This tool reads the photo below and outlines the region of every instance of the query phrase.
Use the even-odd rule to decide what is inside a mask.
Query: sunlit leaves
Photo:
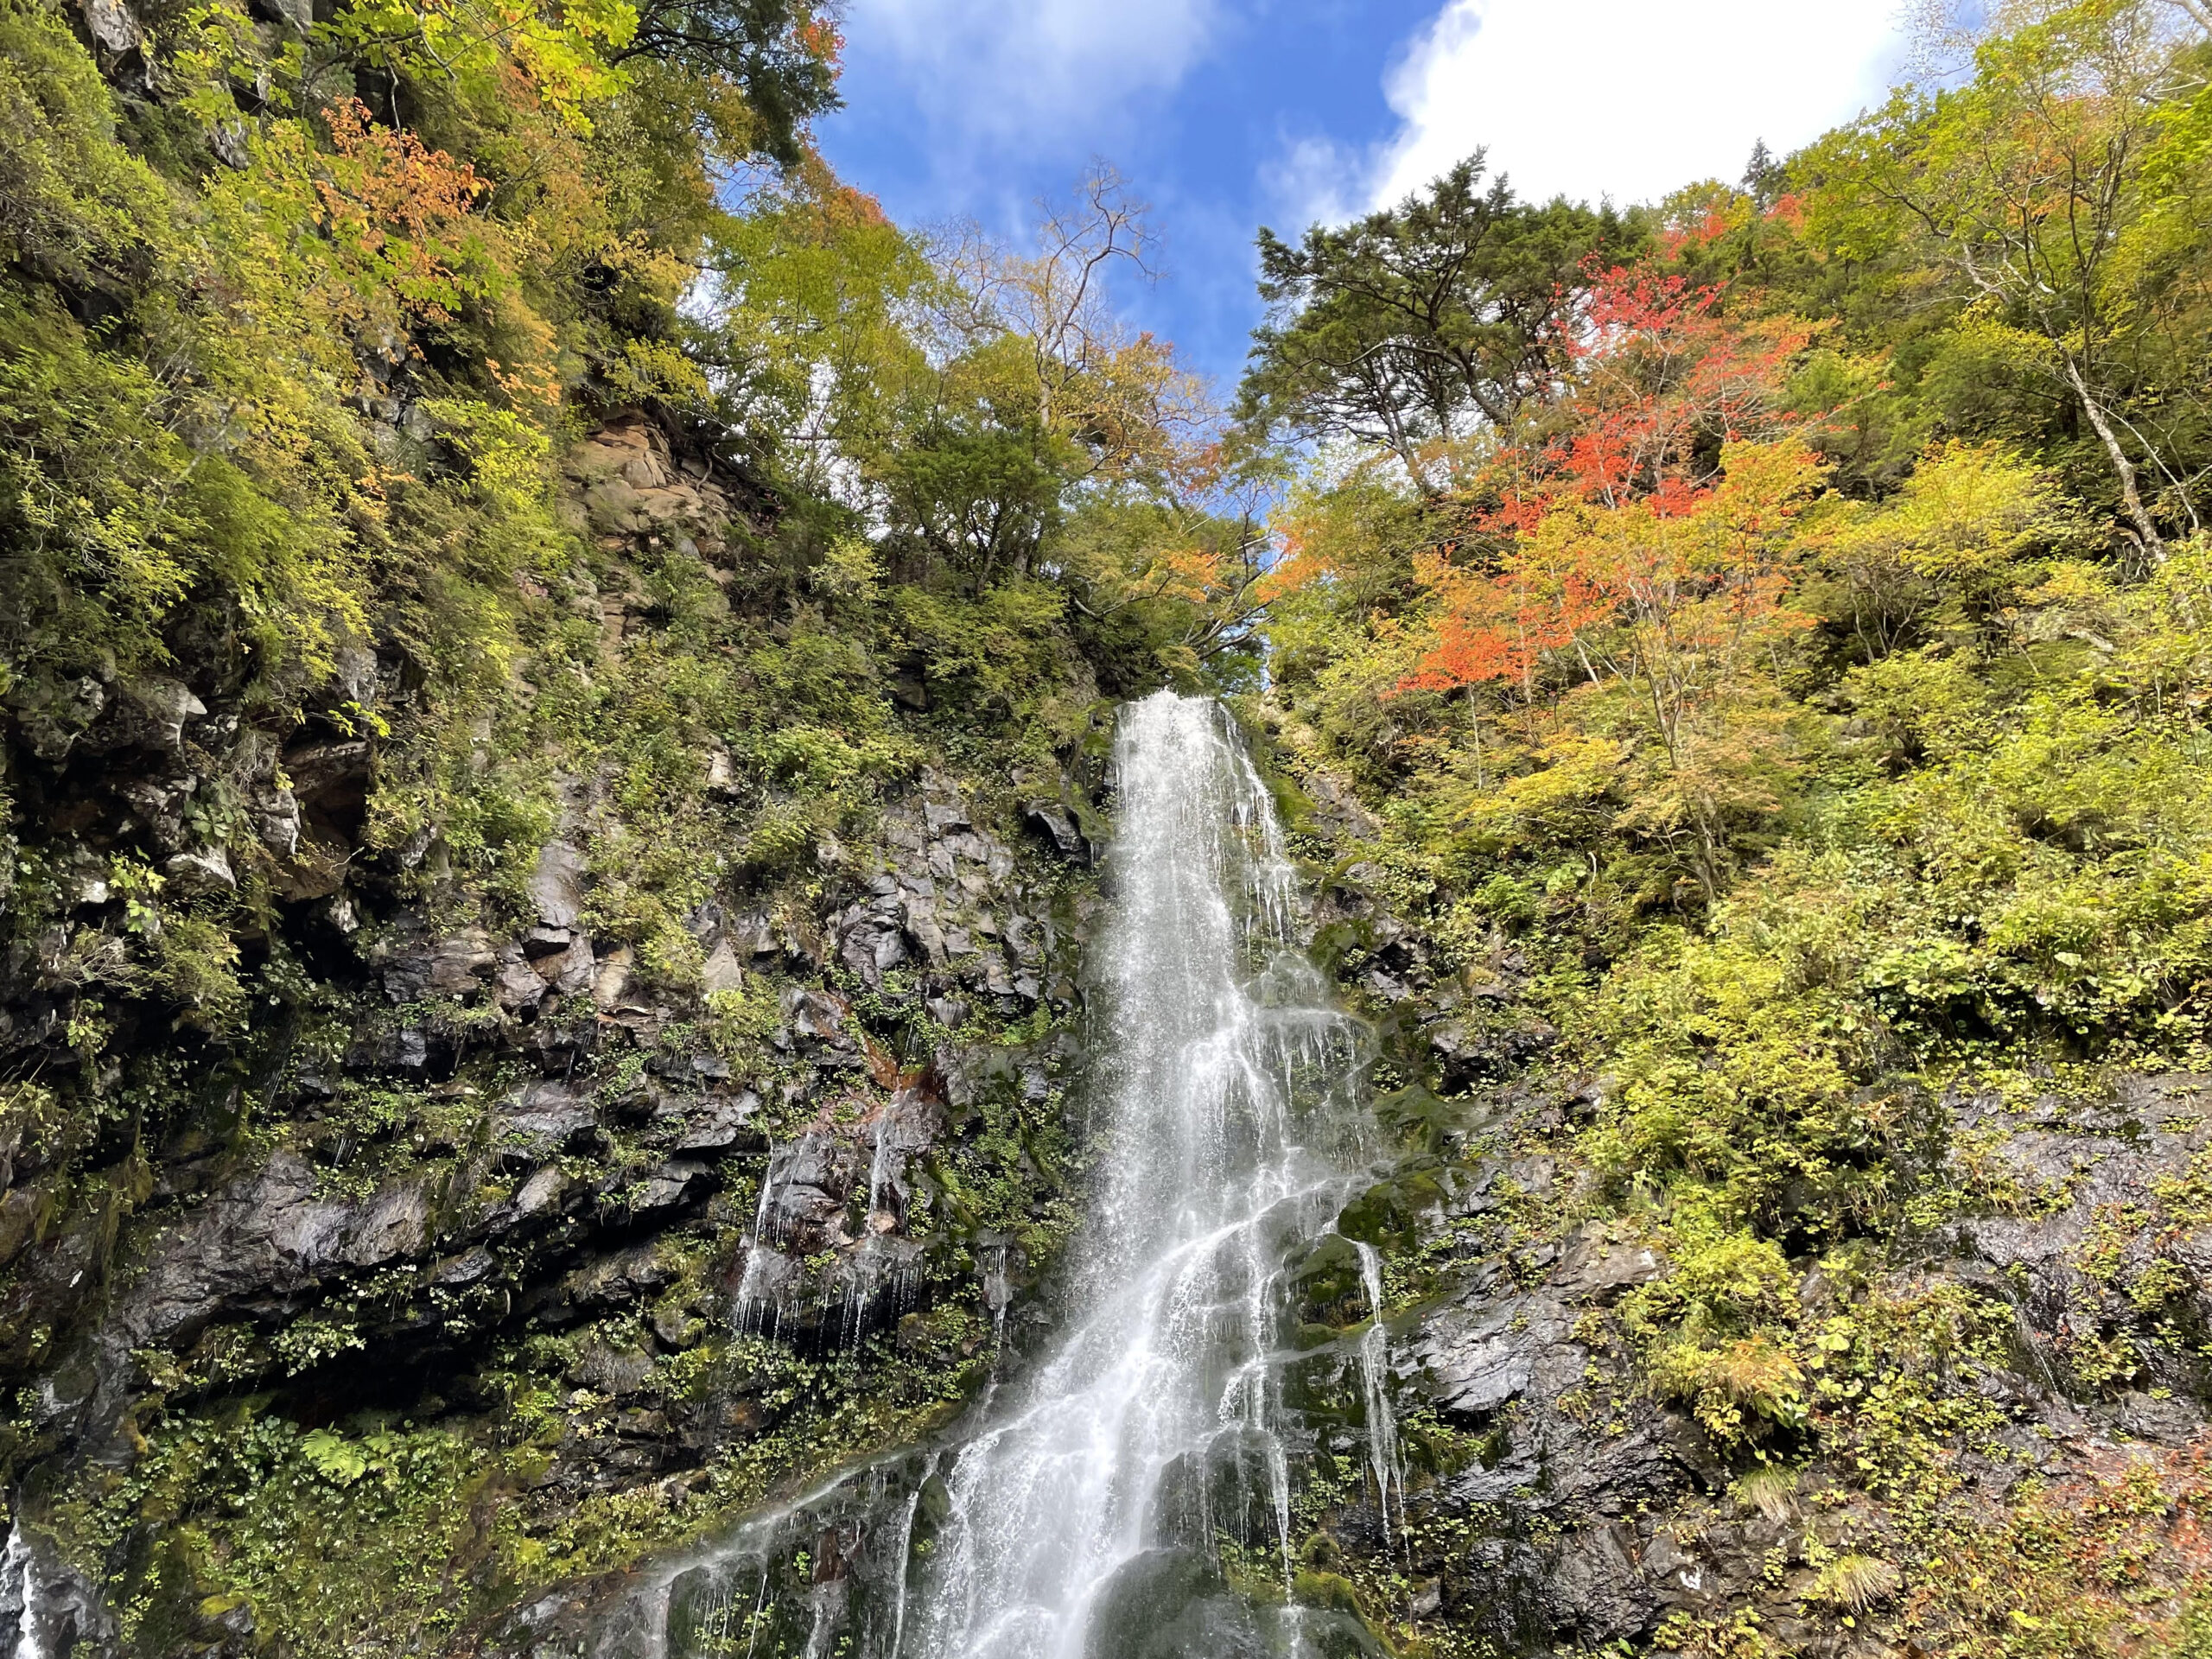
[[[170,210],[166,191],[151,169],[117,142],[114,111],[97,69],[58,16],[34,4],[12,3],[0,9],[0,127],[9,137],[0,147],[0,245],[11,259],[30,259],[60,275],[80,278],[90,268],[143,253],[158,238]]]
[[[626,0],[582,0],[551,13],[531,0],[358,0],[338,14],[331,30],[365,62],[423,82],[448,82],[467,95],[485,99],[497,95],[503,78],[517,74],[538,101],[578,130],[589,129],[592,106],[613,96],[624,83],[609,56],[629,42],[638,26],[638,10]]]
[[[1808,232],[1839,255],[1918,267],[1910,281],[1923,290],[1985,307],[1989,320],[2033,340],[2035,352],[2012,353],[2024,362],[2039,358],[2048,393],[2081,413],[2101,453],[2133,537],[2160,556],[2166,522],[2194,518],[2184,481],[2171,469],[2165,435],[2118,412],[2132,387],[2171,383],[2172,367],[2157,356],[2182,344],[2160,324],[2198,301],[2190,259],[2175,260],[2176,238],[2201,235],[2205,149],[2193,133],[2204,80],[2177,48],[2171,12],[2139,0],[2081,0],[2044,10],[2022,27],[1984,41],[1965,84],[1938,92],[1900,91],[1883,112],[1823,141],[1808,162],[1824,186],[1812,194]]]

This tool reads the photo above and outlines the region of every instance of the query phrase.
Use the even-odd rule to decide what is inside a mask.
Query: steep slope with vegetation
[[[0,1354],[8,1404],[0,1459],[13,1523],[0,1605],[29,1652],[462,1651],[545,1586],[588,1580],[940,1417],[979,1376],[1071,1215],[1068,1114],[1103,716],[1113,696],[1237,657],[1258,544],[1243,524],[1185,505],[1206,467],[1185,377],[1098,303],[1100,264],[1144,255],[1135,214],[1103,175],[1025,251],[919,244],[825,172],[805,130],[836,95],[831,22],[785,0],[566,6],[24,4],[0,9]]]
[[[2207,36],[2183,8],[2099,1],[2005,10],[1980,37],[1946,38],[1947,76],[1733,187],[1701,186],[1618,222],[1515,201],[1471,164],[1405,207],[1264,252],[1275,305],[1243,397],[1247,420],[1323,446],[1287,508],[1265,720],[1303,791],[1345,981],[1385,1033],[1382,1110],[1406,1135],[1400,1164],[1343,1223],[1382,1251],[1410,1478],[1403,1515],[1377,1510],[1358,1379],[1323,1349],[1315,1386],[1348,1414],[1313,1505],[1312,1567],[1413,1651],[1623,1643],[1692,1654],[2201,1652],[2212,1626],[2202,1545],[2208,1387],[2205,1018],[2212,905],[2205,703],[2212,555],[2196,505],[2204,476]],[[1370,1312],[1343,1256],[1309,1264],[1317,1338]]]
[[[2212,553],[2196,502],[2212,468],[2212,38],[2184,0],[2004,4],[1967,32],[1930,26],[1927,82],[1800,154],[1629,212],[1522,202],[1476,158],[1395,210],[1259,245],[1266,321],[1232,411],[1105,308],[1106,274],[1149,259],[1143,215],[1101,171],[1020,250],[902,232],[813,155],[808,125],[837,99],[836,19],[800,0],[0,2],[0,1642],[160,1656],[570,1652],[687,1546],[823,1475],[925,1439],[1052,1317],[1042,1285],[1084,1188],[1081,1015],[1114,701],[1165,683],[1230,695],[1268,766],[1314,892],[1313,947],[1373,1026],[1384,1166],[1300,1271],[1298,1563],[1224,1535],[1230,1581],[1334,1611],[1377,1652],[2054,1656],[2212,1652],[2202,1527],[2211,1385]],[[791,1544],[750,1639],[809,1651],[855,1543],[836,1528]]]

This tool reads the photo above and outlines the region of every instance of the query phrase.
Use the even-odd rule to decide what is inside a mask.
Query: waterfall
[[[1389,1336],[1384,1322],[1384,1293],[1380,1255],[1370,1243],[1355,1243],[1363,1289],[1370,1310],[1370,1324],[1363,1337],[1359,1351],[1370,1464],[1376,1480],[1378,1504],[1385,1541],[1389,1539],[1391,1494],[1394,1487],[1398,1490],[1402,1521],[1403,1517],[1403,1471],[1399,1452],[1395,1421],[1388,1391]]]
[[[602,1659],[799,1659],[835,1651],[865,1659],[1291,1659],[1378,1651],[1348,1613],[1296,1607],[1293,1465],[1311,1440],[1286,1397],[1295,1312],[1288,1268],[1327,1233],[1369,1165],[1362,1027],[1332,1007],[1325,981],[1300,947],[1298,892],[1270,796],[1224,708],[1164,692],[1122,710],[1114,763],[1120,818],[1108,870],[1114,905],[1095,947],[1088,1216],[1060,1267],[1061,1328],[1027,1362],[1007,1352],[1005,1245],[978,1243],[975,1260],[993,1327],[995,1378],[961,1425],[936,1446],[888,1451],[662,1567],[602,1625],[592,1650]],[[798,1179],[804,1138],[770,1157],[734,1319],[752,1330],[790,1294],[774,1265],[782,1197]],[[1400,1465],[1383,1389],[1379,1318],[1362,1347],[1369,1431],[1386,1511]],[[892,1192],[895,1146],[886,1116],[868,1177],[871,1211]],[[1379,1314],[1379,1267],[1368,1256],[1366,1285]]]
[[[7,1538],[3,1554],[0,1554],[0,1617],[8,1619],[16,1631],[16,1640],[9,1645],[10,1659],[46,1659],[47,1651],[41,1639],[41,1613],[37,1578],[29,1545],[18,1521]]]
[[[1269,795],[1218,704],[1162,693],[1123,709],[1116,755],[1121,820],[1109,867],[1117,900],[1100,949],[1107,1011],[1098,1183],[1071,1274],[1071,1320],[1054,1347],[999,1397],[993,1420],[954,1454],[943,1477],[950,1506],[908,1629],[915,1659],[1071,1659],[1130,1644],[1116,1624],[1189,1622],[1194,1652],[1208,1652],[1227,1613],[1204,1603],[1217,1532],[1255,1522],[1287,1586],[1292,1570],[1289,1437],[1281,1379],[1290,1302],[1282,1265],[1290,1250],[1326,1230],[1345,1195],[1357,1147],[1357,1039],[1294,941],[1295,887]]]

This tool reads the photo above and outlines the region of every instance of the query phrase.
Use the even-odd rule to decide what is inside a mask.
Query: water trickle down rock
[[[15,1659],[67,1659],[72,1653],[104,1653],[118,1651],[113,1623],[90,1586],[49,1550],[34,1544],[19,1521],[11,1529],[0,1553],[0,1649]]]
[[[1403,1474],[1394,1414],[1388,1390],[1389,1359],[1389,1334],[1383,1319],[1384,1300],[1380,1253],[1370,1243],[1355,1242],[1363,1289],[1370,1310],[1370,1323],[1361,1341],[1360,1361],[1370,1463],[1376,1481],[1378,1506],[1386,1542],[1389,1537],[1392,1490],[1398,1491],[1401,1521],[1404,1512]]]

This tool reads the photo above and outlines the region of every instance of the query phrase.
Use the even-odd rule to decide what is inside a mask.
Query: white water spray
[[[1144,1570],[1178,1553],[1211,1559],[1216,1529],[1235,1514],[1266,1516],[1287,1581],[1291,1571],[1291,1489],[1281,1362],[1289,1304],[1282,1265],[1291,1250],[1326,1230],[1347,1192],[1358,1141],[1357,1039],[1292,939],[1295,887],[1269,796],[1218,704],[1162,693],[1123,710],[1116,758],[1122,817],[1111,865],[1118,903],[1101,948],[1111,1027],[1103,1039],[1102,1176],[1071,1283],[1072,1320],[1056,1346],[1004,1393],[991,1423],[954,1454],[943,1478],[950,1504],[907,1630],[916,1659],[1081,1659],[1117,1621],[1184,1616],[1141,1583]]]

